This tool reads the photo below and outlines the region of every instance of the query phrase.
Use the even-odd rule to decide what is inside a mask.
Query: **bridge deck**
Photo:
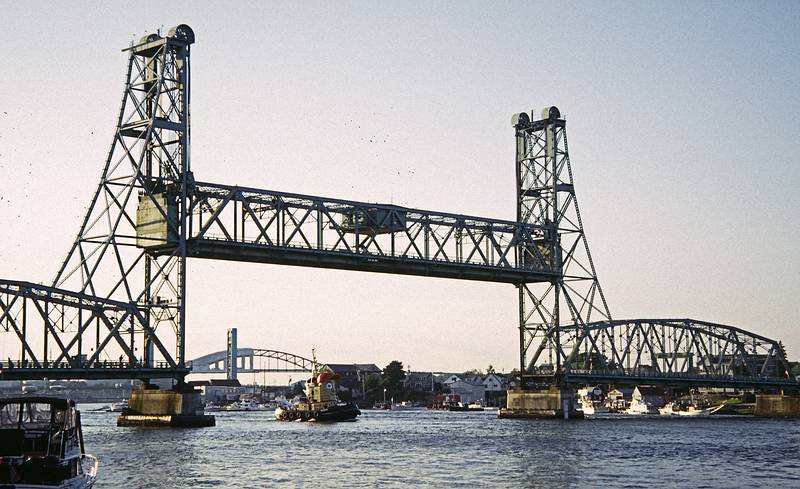
[[[0,380],[36,380],[49,379],[56,380],[79,379],[93,380],[112,379],[146,379],[169,378],[181,380],[190,372],[188,368],[156,368],[128,367],[108,367],[74,368],[69,366],[62,368],[6,368],[0,369]]]
[[[318,250],[299,247],[244,243],[210,239],[195,239],[188,242],[188,257],[276,264],[397,274],[506,283],[520,283],[545,282],[553,280],[554,274],[536,270],[464,263],[386,255],[370,255],[366,253],[349,253],[338,251]]]
[[[581,373],[571,372],[562,379],[562,384],[575,386],[580,385],[610,384],[618,386],[656,385],[682,387],[708,387],[731,388],[800,390],[800,383],[791,379],[740,377],[725,377],[672,374],[668,375],[619,375],[596,373]],[[524,379],[538,383],[552,385],[558,384],[553,375],[526,375]]]

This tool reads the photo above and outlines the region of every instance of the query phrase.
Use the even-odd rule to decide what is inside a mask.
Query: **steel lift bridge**
[[[190,156],[190,49],[196,38],[190,27],[179,24],[164,35],[150,34],[124,51],[128,54],[127,72],[114,136],[98,185],[72,245],[50,285],[0,280],[0,328],[20,342],[19,358],[2,359],[1,379],[62,378],[184,378],[189,371],[185,355],[187,258],[245,261],[509,283],[519,294],[520,369],[525,387],[537,383],[564,385],[581,382],[651,382],[774,387],[794,387],[780,343],[738,328],[685,319],[613,320],[597,278],[579,212],[567,143],[565,120],[555,106],[536,114],[519,113],[512,118],[516,139],[516,220],[512,221],[210,183],[195,179]]]

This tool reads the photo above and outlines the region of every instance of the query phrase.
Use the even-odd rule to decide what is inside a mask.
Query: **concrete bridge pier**
[[[546,418],[569,419],[580,419],[584,417],[583,412],[576,409],[575,392],[571,389],[563,389],[553,388],[546,390],[535,391],[525,390],[507,390],[507,407],[498,412],[498,418],[516,418],[523,419]]]
[[[800,418],[800,393],[796,393],[792,395],[778,394],[757,394],[756,397],[755,415],[763,417],[788,418]]]
[[[202,401],[201,392],[185,384],[181,384],[170,390],[161,390],[156,386],[144,382],[140,387],[132,391],[128,409],[120,415],[117,421],[117,426],[158,426],[181,427],[202,427],[215,425],[215,416],[204,414],[204,405]]]

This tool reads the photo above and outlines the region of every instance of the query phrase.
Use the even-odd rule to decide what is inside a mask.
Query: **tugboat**
[[[98,465],[96,458],[85,453],[79,412],[73,401],[55,397],[16,397],[0,399],[0,487],[19,489],[89,489],[95,484]]]
[[[274,415],[278,421],[316,421],[320,422],[335,421],[353,421],[362,413],[354,404],[340,401],[336,394],[336,380],[340,377],[327,366],[318,368],[315,354],[312,350],[312,377],[306,381],[304,390],[305,396],[293,403],[284,402],[276,408]]]

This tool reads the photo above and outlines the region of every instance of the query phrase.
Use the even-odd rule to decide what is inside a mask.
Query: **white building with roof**
[[[508,385],[505,379],[495,374],[488,374],[482,381],[482,385],[484,386],[485,392],[504,392],[508,390]]]

